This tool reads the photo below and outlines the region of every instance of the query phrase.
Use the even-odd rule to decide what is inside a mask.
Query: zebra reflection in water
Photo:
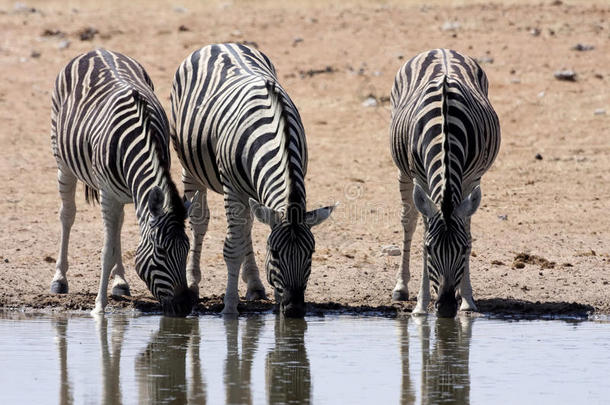
[[[201,364],[199,356],[200,339],[198,318],[186,318],[188,319],[161,317],[159,331],[152,337],[146,348],[136,357],[136,378],[139,383],[139,404],[164,403],[176,403],[205,404],[206,387],[201,371]],[[190,366],[192,367],[188,385],[186,376],[187,356],[189,354]]]
[[[413,317],[399,320],[398,325],[400,333],[400,351],[402,362],[402,376],[401,405],[414,404],[416,399],[413,384],[409,370],[409,338],[413,342],[413,337],[408,335],[408,322],[414,322],[417,326],[418,336],[421,346],[422,361],[421,380],[421,404],[469,404],[470,391],[469,354],[473,319],[469,317],[447,318],[437,318],[434,322],[434,339],[431,338],[431,329],[430,320],[426,317]]]
[[[59,405],[70,405],[74,403],[73,398],[72,385],[69,378],[67,360],[67,344],[66,337],[67,333],[68,317],[61,317],[53,320],[53,326],[55,330],[59,358],[60,380]]]
[[[269,404],[290,404],[294,403],[307,404],[311,403],[311,393],[312,389],[310,363],[307,354],[304,336],[307,329],[307,322],[303,319],[295,319],[278,316],[275,321],[275,347],[268,352],[266,360],[266,390]]]
[[[239,319],[236,317],[224,319],[224,324],[226,333],[227,351],[227,355],[225,363],[224,378],[226,393],[226,404],[233,404],[237,403],[244,404],[253,404],[251,389],[251,372],[254,355],[257,349],[261,331],[265,323],[263,318],[259,316],[251,316],[246,319],[241,340],[241,356],[239,348]]]

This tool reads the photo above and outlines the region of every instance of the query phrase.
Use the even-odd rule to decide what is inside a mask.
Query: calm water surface
[[[395,319],[338,315],[284,321],[273,315],[252,316],[229,320],[213,316],[183,319],[114,314],[98,319],[77,315],[29,315],[0,311],[0,404],[97,404],[170,403],[217,404],[228,403],[405,404],[436,403],[475,404],[610,404],[610,323],[585,321],[511,321],[483,318],[437,319],[433,317]]]

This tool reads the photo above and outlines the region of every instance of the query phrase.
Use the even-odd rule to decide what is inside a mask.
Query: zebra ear
[[[482,198],[482,193],[479,185],[477,185],[472,191],[460,204],[454,211],[455,215],[461,218],[466,218],[471,216],[475,213],[479,206]]]
[[[263,223],[272,227],[273,227],[280,221],[278,213],[272,209],[265,206],[261,204],[254,199],[250,197],[249,202],[251,211],[258,220]]]
[[[418,211],[427,218],[434,216],[438,211],[438,209],[434,203],[426,193],[421,186],[416,183],[414,183],[413,198],[414,204]]]
[[[149,192],[148,202],[148,206],[151,216],[151,221],[159,217],[163,214],[163,208],[165,200],[165,197],[161,189],[157,185]]]
[[[307,212],[305,216],[305,222],[308,226],[313,227],[321,223],[326,220],[330,216],[332,212],[339,204],[337,201],[333,206],[322,207],[312,211]]]

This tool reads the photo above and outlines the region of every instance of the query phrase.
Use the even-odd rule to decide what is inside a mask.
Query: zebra
[[[488,85],[487,77],[476,61],[453,50],[437,49],[416,55],[397,72],[391,94],[391,111],[390,146],[393,159],[399,170],[399,186],[402,202],[401,220],[404,232],[402,263],[397,275],[397,282],[392,295],[393,300],[408,300],[409,262],[412,237],[416,226],[417,214],[412,208],[412,204],[423,216],[425,230],[423,256],[424,267],[420,289],[414,314],[425,314],[430,300],[430,280],[437,294],[435,306],[440,317],[454,317],[458,306],[457,293],[461,298],[460,310],[475,311],[476,306],[473,299],[469,273],[469,258],[471,250],[470,220],[481,202],[480,179],[493,163],[500,146],[500,131],[498,118],[487,97]]]
[[[190,54],[177,69],[171,92],[171,114],[170,131],[175,148],[183,167],[182,177],[186,197],[194,200],[190,217],[193,239],[187,270],[190,288],[196,291],[201,277],[199,265],[202,240],[209,224],[209,209],[207,203],[207,189],[223,194],[228,226],[223,252],[228,272],[223,314],[237,314],[238,296],[238,275],[242,265],[242,278],[247,284],[246,300],[258,299],[266,296],[255,260],[251,240],[252,215],[271,228],[267,243],[266,268],[268,282],[274,287],[276,300],[283,315],[299,317],[304,315],[304,293],[309,276],[315,243],[311,229],[329,217],[334,205],[307,212],[304,179],[307,167],[307,152],[306,139],[298,110],[277,80],[275,69],[267,56],[257,50],[241,44],[227,43],[206,46]]]
[[[70,232],[76,215],[75,194],[77,179],[85,183],[85,197],[87,202],[100,201],[105,232],[104,245],[102,252],[102,272],[93,314],[103,313],[107,300],[108,280],[112,272],[114,279],[112,294],[117,295],[130,295],[129,287],[124,277],[124,267],[122,262],[120,234],[124,216],[124,205],[133,201],[140,229],[140,240],[136,253],[136,270],[154,296],[161,302],[165,314],[183,316],[189,313],[197,297],[186,288],[186,263],[189,247],[189,241],[185,231],[186,208],[170,176],[169,129],[166,114],[154,94],[152,81],[139,63],[125,55],[98,48],[88,53],[79,55],[69,62],[57,77],[52,98],[52,150],[57,162],[59,191],[62,203],[60,208],[61,238],[56,270],[51,286],[51,293],[67,293],[68,247]]]

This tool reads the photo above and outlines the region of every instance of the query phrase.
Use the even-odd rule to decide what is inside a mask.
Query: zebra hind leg
[[[409,264],[412,239],[417,223],[418,212],[413,208],[413,182],[408,176],[401,172],[399,176],[399,185],[402,202],[401,222],[403,227],[403,238],[402,261],[400,268],[397,274],[397,281],[392,293],[392,301],[404,301],[408,300],[408,284],[410,277],[410,273]]]
[[[77,178],[67,169],[59,167],[57,176],[59,192],[61,200],[61,206],[59,214],[61,225],[61,238],[58,258],[56,264],[56,271],[50,287],[51,293],[60,294],[68,293],[68,282],[66,276],[68,268],[68,247],[71,228],[74,222],[76,213],[75,196]]]
[[[118,220],[119,221],[117,230],[117,234],[115,236],[118,250],[116,258],[116,262],[111,273],[114,277],[111,294],[115,296],[130,296],[130,289],[128,284],[124,277],[125,272],[124,267],[122,260],[121,240],[120,235],[122,227],[124,216],[124,209],[120,208],[120,214]]]
[[[191,202],[191,206],[189,210],[189,220],[192,233],[192,241],[189,254],[187,266],[187,284],[189,288],[198,295],[201,277],[200,262],[202,245],[203,239],[207,231],[210,217],[210,213],[207,202],[207,190],[195,184],[191,177],[183,170],[182,178],[185,191],[185,197]]]

